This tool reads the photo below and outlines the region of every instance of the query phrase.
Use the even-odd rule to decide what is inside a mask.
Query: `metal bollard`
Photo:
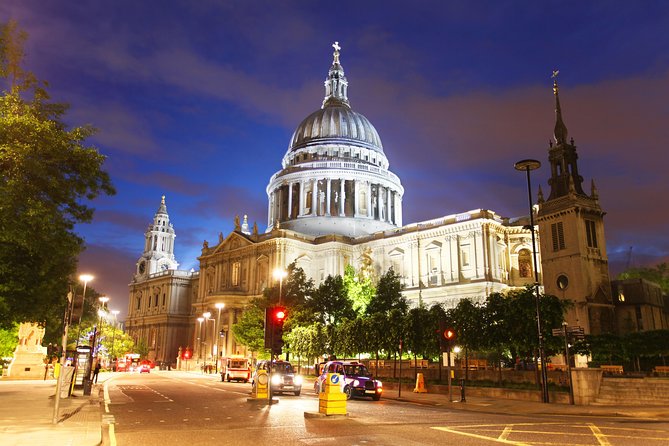
[[[465,379],[460,379],[460,384],[461,398],[460,402],[466,402],[465,391]]]

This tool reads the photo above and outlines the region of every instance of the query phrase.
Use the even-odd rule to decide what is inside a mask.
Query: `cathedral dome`
[[[335,42],[333,60],[324,83],[325,95],[321,108],[307,116],[296,128],[282,162],[282,169],[272,176],[267,187],[269,205],[267,232],[280,228],[314,236],[333,234],[354,237],[400,227],[402,220],[402,198],[404,190],[398,177],[389,170],[389,163],[384,151],[378,132],[365,116],[352,110],[347,95],[348,83],[339,59],[339,44]]]
[[[352,110],[349,106],[342,104],[332,105],[328,104],[305,118],[299,125],[292,136],[289,147],[289,152],[297,151],[309,145],[326,143],[335,140],[340,143],[348,142],[356,145],[360,145],[378,152],[383,153],[383,147],[377,131],[365,116]]]

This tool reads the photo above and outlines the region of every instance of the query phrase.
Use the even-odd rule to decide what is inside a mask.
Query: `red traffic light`
[[[276,321],[279,322],[283,322],[286,316],[286,313],[284,309],[282,308],[277,308],[275,311],[274,316]]]
[[[183,353],[183,359],[190,359],[192,354],[190,348],[186,348]]]
[[[450,341],[451,340],[455,338],[455,331],[452,329],[448,329],[444,331],[444,338]]]

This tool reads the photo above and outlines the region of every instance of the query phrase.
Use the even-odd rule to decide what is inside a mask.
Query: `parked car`
[[[139,373],[150,373],[151,369],[151,368],[150,364],[146,363],[142,364],[140,364],[138,368]]]
[[[365,365],[356,361],[329,361],[322,367],[322,371],[316,380],[314,386],[315,393],[319,393],[321,387],[326,379],[328,373],[336,373],[344,376],[340,381],[341,389],[348,399],[354,396],[363,396],[370,397],[376,401],[380,400],[383,389],[382,382],[374,378],[368,370]]]
[[[275,394],[290,392],[296,396],[300,395],[303,382],[303,378],[299,375],[296,375],[292,366],[288,361],[275,361],[263,360],[258,362],[252,378],[252,386],[255,386],[258,370],[266,370],[271,376],[270,384],[272,393]]]

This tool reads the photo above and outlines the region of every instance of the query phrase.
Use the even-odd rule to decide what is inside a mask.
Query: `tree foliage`
[[[93,211],[86,203],[102,193],[112,195],[114,191],[109,176],[102,168],[105,158],[93,147],[85,145],[94,130],[89,126],[69,128],[63,121],[68,105],[51,102],[44,83],[38,82],[33,74],[22,69],[23,47],[27,35],[12,21],[0,27],[0,80],[4,81],[5,87],[0,98],[0,326],[7,328],[14,322],[31,321],[46,323],[46,340],[56,340],[65,307],[69,281],[76,269],[76,260],[83,247],[83,240],[74,233],[75,224],[92,221]]]
[[[356,313],[360,315],[365,314],[368,306],[376,291],[372,279],[368,274],[364,274],[361,272],[357,272],[353,266],[347,264],[343,278],[345,288],[349,297],[352,302],[352,306]]]
[[[663,262],[653,267],[641,268],[636,268],[630,269],[618,275],[618,279],[622,280],[626,279],[637,278],[645,279],[658,284],[661,288],[664,294],[669,294],[669,263]]]

